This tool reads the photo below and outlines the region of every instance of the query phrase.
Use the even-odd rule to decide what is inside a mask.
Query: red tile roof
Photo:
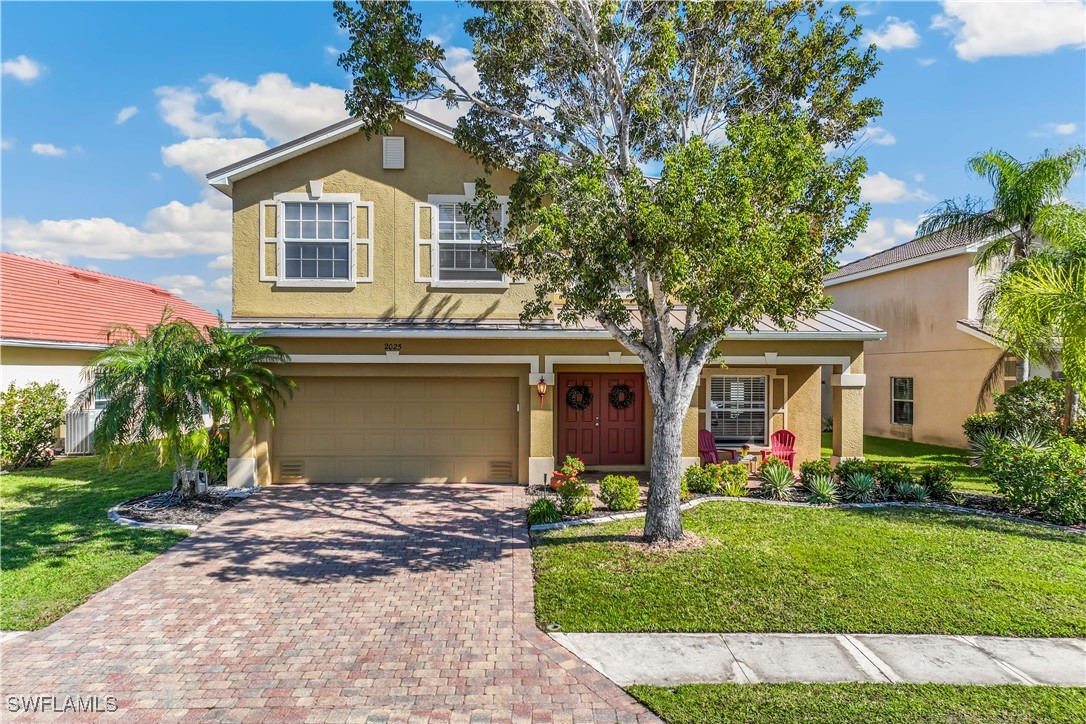
[[[4,252],[0,252],[0,338],[25,340],[106,344],[106,329],[115,324],[128,324],[141,331],[148,325],[159,321],[166,306],[174,309],[174,316],[187,319],[198,326],[217,323],[217,316],[155,285]]]

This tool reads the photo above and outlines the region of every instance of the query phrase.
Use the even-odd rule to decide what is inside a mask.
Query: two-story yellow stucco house
[[[285,371],[299,387],[274,426],[238,427],[231,442],[230,485],[294,482],[540,482],[566,454],[579,455],[591,469],[647,470],[651,446],[651,409],[639,360],[593,323],[567,328],[548,318],[523,327],[517,320],[532,285],[503,277],[478,247],[476,234],[457,209],[469,197],[482,168],[453,143],[452,129],[410,111],[389,136],[365,138],[356,121],[347,120],[209,174],[209,183],[233,199],[233,326],[261,330],[292,357]],[[787,331],[764,323],[754,333],[736,332],[722,345],[726,366],[707,367],[684,422],[684,464],[698,462],[697,430],[711,429],[719,446],[766,445],[772,431],[786,427],[797,435],[797,461],[820,455],[821,367],[831,367],[835,413],[834,455],[862,456],[864,341],[882,338],[881,330],[837,312],[825,311]],[[515,176],[507,170],[490,177],[496,192],[507,191]]]

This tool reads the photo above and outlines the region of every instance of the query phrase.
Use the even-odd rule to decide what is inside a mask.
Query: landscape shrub
[[[939,499],[944,499],[948,498],[952,491],[953,483],[950,473],[947,467],[941,464],[936,464],[923,469],[919,478],[919,483],[925,487],[932,497]]]
[[[720,494],[733,497],[742,497],[747,494],[748,474],[748,468],[744,465],[739,465],[721,464],[718,472],[721,477],[719,489]]]
[[[771,460],[762,466],[759,471],[760,484],[759,489],[762,496],[770,499],[781,500],[786,500],[791,498],[794,491],[795,481],[792,471],[783,463]]]
[[[591,489],[589,485],[577,477],[565,479],[557,488],[556,493],[558,510],[564,516],[572,516],[590,513],[593,508]]]
[[[209,439],[208,451],[202,462],[211,483],[225,483],[227,472],[227,462],[229,455],[229,426],[219,426],[212,429]]]
[[[720,483],[720,477],[711,469],[719,466],[710,464],[701,466],[695,465],[687,468],[683,475],[683,480],[689,493],[709,495],[717,493]]]
[[[846,459],[841,461],[833,468],[833,472],[839,484],[842,483],[852,476],[858,473],[874,476],[874,465],[866,460],[858,459]]]
[[[976,413],[968,416],[963,423],[962,427],[965,435],[968,440],[972,441],[985,434],[993,433],[1001,435],[1002,429],[999,423],[995,412],[986,412],[984,413]]]
[[[825,505],[830,505],[835,504],[839,501],[838,490],[837,486],[831,475],[825,475],[816,475],[810,478],[805,485],[808,491],[807,502],[814,504]]]
[[[0,396],[0,464],[6,470],[13,471],[31,467],[47,467],[52,459],[51,447],[56,441],[56,432],[63,423],[67,407],[66,394],[57,382],[38,383],[32,382],[18,388],[13,382]]]
[[[625,511],[636,510],[640,505],[640,488],[637,478],[633,476],[608,475],[599,482],[599,498],[610,511]]]
[[[808,487],[810,480],[816,476],[832,476],[832,468],[829,460],[820,458],[819,459],[806,461],[800,464],[799,468],[800,482],[804,487]]]
[[[884,490],[890,490],[899,484],[904,483],[911,483],[915,480],[910,469],[902,463],[890,462],[881,462],[874,465],[874,475],[878,486]]]
[[[527,509],[527,517],[530,526],[553,523],[560,521],[562,516],[555,504],[550,498],[542,497],[533,502]]]
[[[1051,435],[1057,435],[1062,414],[1065,396],[1065,382],[1046,378],[1034,378],[1017,384],[1001,394],[996,394],[994,398],[995,418],[997,425],[1003,433],[1030,428],[1040,430]]]
[[[841,494],[845,501],[855,503],[867,503],[874,502],[878,497],[879,492],[877,483],[873,475],[865,472],[856,472],[845,479],[840,485]]]
[[[1086,524],[1086,447],[1065,436],[1043,450],[1006,441],[993,446],[984,459],[982,466],[1012,509],[1019,510],[1033,509],[1048,520],[1065,525]]]

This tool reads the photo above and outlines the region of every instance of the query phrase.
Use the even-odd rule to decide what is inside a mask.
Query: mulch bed
[[[132,506],[151,496],[143,496],[122,503],[116,510],[123,517],[142,522],[193,525],[202,525],[238,504],[243,498],[206,494],[193,497],[185,502],[154,510],[138,510]]]

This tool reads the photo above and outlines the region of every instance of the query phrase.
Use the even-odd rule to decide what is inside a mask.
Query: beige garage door
[[[297,377],[298,390],[279,416],[272,435],[273,476],[282,482],[513,482],[517,475],[517,380],[512,378],[401,378]]]

